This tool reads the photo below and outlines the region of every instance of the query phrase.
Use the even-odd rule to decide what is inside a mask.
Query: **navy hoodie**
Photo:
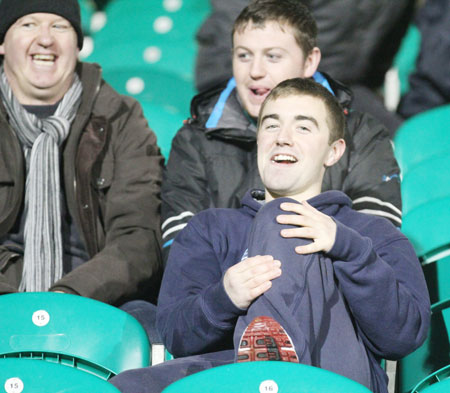
[[[341,191],[327,191],[307,201],[317,209],[331,216],[337,224],[335,244],[327,255],[333,262],[335,278],[353,316],[357,333],[366,347],[371,369],[371,387],[376,392],[387,392],[387,377],[379,364],[381,359],[399,359],[416,349],[424,341],[429,327],[430,307],[427,289],[419,262],[410,243],[404,235],[387,220],[351,210],[351,200]],[[238,317],[247,313],[233,304],[224,290],[223,276],[227,269],[244,258],[248,245],[248,238],[253,219],[262,206],[258,199],[264,199],[263,191],[255,190],[246,194],[239,209],[210,209],[197,214],[179,234],[172,245],[159,297],[157,323],[165,344],[169,351],[176,356],[186,356],[218,351],[233,348],[233,333]]]

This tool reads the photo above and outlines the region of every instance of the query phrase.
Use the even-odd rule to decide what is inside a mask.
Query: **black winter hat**
[[[5,34],[12,24],[13,24],[20,18],[26,15],[34,13],[51,13],[61,16],[70,22],[76,32],[78,41],[78,48],[81,49],[83,45],[83,35],[81,27],[80,7],[79,6],[78,0],[0,0],[0,44],[3,43]]]

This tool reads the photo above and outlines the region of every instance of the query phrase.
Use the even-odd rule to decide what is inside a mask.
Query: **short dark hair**
[[[233,26],[232,35],[232,40],[236,32],[242,32],[248,25],[251,21],[256,27],[264,27],[266,22],[276,22],[282,25],[287,25],[293,29],[295,39],[305,56],[309,55],[316,45],[317,31],[317,26],[315,21],[307,7],[298,0],[254,0],[245,8],[242,11],[235,21]]]
[[[262,115],[267,102],[291,96],[310,96],[320,99],[324,104],[327,111],[327,116],[326,120],[330,131],[329,140],[330,145],[335,141],[344,137],[345,131],[345,118],[343,110],[341,106],[334,96],[324,87],[316,82],[312,79],[304,78],[292,78],[279,83],[269,94],[264,101],[259,112],[258,123],[258,131],[260,127]]]

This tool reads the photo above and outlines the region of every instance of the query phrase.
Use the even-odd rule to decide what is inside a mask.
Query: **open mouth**
[[[250,90],[252,93],[254,95],[262,98],[266,96],[270,91],[270,89],[266,88],[250,88]]]
[[[293,164],[297,162],[298,161],[297,158],[291,155],[285,154],[275,154],[271,159],[272,162],[279,164]]]
[[[56,56],[54,55],[40,54],[35,54],[31,56],[34,63],[40,65],[44,65],[48,66],[53,65],[56,59]]]

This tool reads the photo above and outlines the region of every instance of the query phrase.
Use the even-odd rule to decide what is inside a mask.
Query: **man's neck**
[[[306,201],[320,194],[321,193],[320,189],[319,191],[315,190],[308,190],[298,194],[290,195],[278,195],[274,193],[272,193],[266,189],[265,192],[265,202],[269,202],[275,199],[283,197],[290,198],[300,202]]]

